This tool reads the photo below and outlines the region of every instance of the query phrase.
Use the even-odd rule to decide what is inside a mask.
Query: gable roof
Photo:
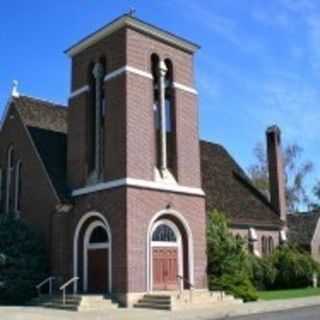
[[[21,96],[13,99],[14,104],[18,111],[24,124],[29,127],[29,126],[52,131],[56,132],[67,133],[67,109],[65,106],[36,98],[25,96]]]
[[[289,228],[288,235],[288,240],[304,247],[310,247],[312,239],[314,235],[318,221],[320,217],[320,213],[319,209],[314,211],[300,213],[290,214],[287,216],[288,228]]]
[[[244,225],[253,224],[259,226],[278,227],[282,224],[278,213],[274,210],[266,197],[254,187],[251,181],[242,169],[231,156],[223,146],[205,141],[200,141],[201,159],[202,185],[207,197],[207,209],[210,210],[216,209],[226,214],[232,225]]]
[[[57,193],[61,200],[67,201],[69,193],[66,182],[66,170],[67,148],[67,108],[59,104],[35,98],[24,96],[13,98],[13,103],[31,137],[39,155],[43,163],[53,185]]]

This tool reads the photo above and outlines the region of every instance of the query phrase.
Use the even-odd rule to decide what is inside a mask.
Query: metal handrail
[[[49,295],[52,295],[52,283],[55,278],[56,277],[51,276],[47,278],[37,285],[36,288],[40,297],[41,293],[41,287],[47,283],[49,282]]]
[[[62,285],[59,289],[60,290],[62,290],[62,301],[64,305],[66,302],[66,288],[71,284],[79,280],[79,277],[74,277],[72,278]]]
[[[180,280],[180,286],[178,282],[179,293],[181,298],[183,291],[183,283],[185,282],[190,287],[189,290],[189,295],[190,303],[192,303],[192,299],[193,297],[192,293],[194,286],[188,279],[180,275],[177,275],[177,278],[179,282]]]

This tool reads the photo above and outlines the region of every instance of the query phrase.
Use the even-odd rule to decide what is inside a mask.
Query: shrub
[[[260,258],[253,255],[248,255],[248,270],[250,277],[251,281],[257,290],[264,290],[272,288],[274,284],[277,274],[277,270],[273,264],[270,258],[266,257],[267,258]]]
[[[249,278],[247,259],[247,255],[242,241],[237,239],[230,233],[225,216],[217,211],[213,211],[209,216],[207,228],[207,242],[208,264],[208,268],[209,288],[212,290],[223,290],[246,301],[252,301],[257,299],[256,291]]]
[[[35,289],[35,285],[39,283],[46,276],[47,266],[46,256],[43,243],[37,234],[26,224],[20,220],[13,219],[11,215],[2,216],[0,219],[0,304],[10,305],[11,304],[22,304],[29,300],[36,294]]]
[[[318,264],[313,260],[309,254],[304,253],[300,252],[295,248],[287,246],[285,247],[281,247],[277,249],[271,258],[274,265],[277,270],[276,278],[273,287],[277,289],[297,288],[301,288],[306,287],[311,285],[314,272],[319,274],[320,269]]]

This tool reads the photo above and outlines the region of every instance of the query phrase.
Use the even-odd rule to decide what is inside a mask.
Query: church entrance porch
[[[102,221],[93,221],[87,228],[84,239],[84,291],[90,293],[106,293],[108,289],[108,277],[109,269],[108,271],[109,240],[107,230],[105,226]]]
[[[108,224],[105,218],[100,213],[88,213],[81,218],[77,226],[74,238],[74,276],[79,278],[79,284],[76,283],[74,287],[74,292],[77,293],[104,294],[102,295],[111,294],[111,283],[112,279],[111,270],[111,232]]]
[[[152,247],[152,264],[153,286],[153,290],[177,290],[177,276],[183,274],[182,251],[181,235],[174,223],[169,220],[164,219],[158,221],[153,228],[151,247]]]
[[[149,242],[148,275],[149,283],[148,292],[171,291],[179,291],[188,288],[192,283],[193,263],[189,248],[192,250],[192,234],[187,232],[183,222],[176,216],[169,214],[169,212],[165,212],[152,220],[149,226],[148,236]]]

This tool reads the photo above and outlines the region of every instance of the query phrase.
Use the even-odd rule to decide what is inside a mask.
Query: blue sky
[[[222,143],[245,169],[253,160],[253,148],[257,141],[263,141],[265,128],[269,125],[277,123],[282,129],[285,142],[298,142],[304,149],[304,158],[314,161],[316,169],[310,183],[320,175],[320,170],[317,164],[319,143],[320,124],[320,2],[316,0],[243,0],[239,1],[229,0],[218,1],[206,0],[164,0],[158,1],[134,0],[90,0],[47,1],[39,0],[4,0],[1,5],[0,18],[0,109],[3,110],[11,88],[12,80],[19,80],[22,93],[65,103],[69,94],[70,82],[70,62],[62,52],[76,41],[133,7],[137,10],[138,17],[199,43],[202,47],[196,58],[196,73],[197,85],[200,95],[200,133],[202,138]]]

